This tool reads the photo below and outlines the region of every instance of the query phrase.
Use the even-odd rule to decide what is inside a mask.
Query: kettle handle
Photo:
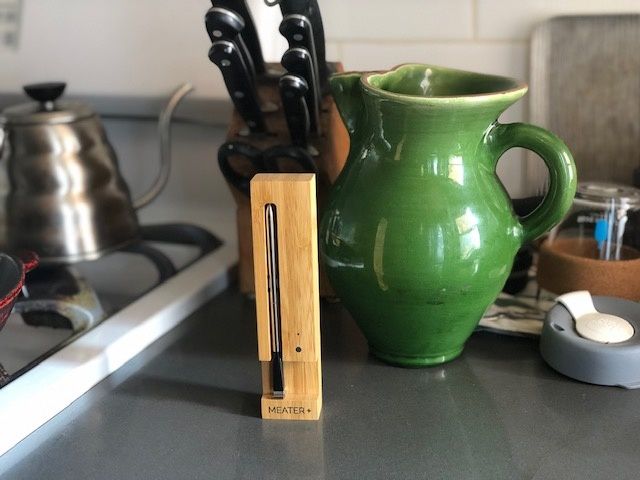
[[[184,83],[174,91],[161,113],[159,117],[158,127],[160,142],[160,168],[156,180],[150,188],[133,202],[133,208],[137,210],[147,205],[151,202],[159,195],[166,185],[168,181],[171,169],[171,122],[174,111],[182,99],[195,88],[189,83]]]
[[[523,230],[522,244],[533,240],[549,230],[559,222],[571,206],[575,194],[577,182],[576,167],[569,149],[559,137],[544,129],[533,125],[522,123],[503,124],[495,123],[486,134],[485,141],[488,147],[494,156],[494,169],[502,154],[511,148],[521,147],[532,151],[540,156],[549,170],[549,189],[541,204],[531,213],[520,220]]]

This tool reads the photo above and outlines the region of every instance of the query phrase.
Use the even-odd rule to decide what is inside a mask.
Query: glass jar
[[[640,189],[618,184],[599,182],[581,182],[578,186],[572,208],[559,225],[552,230],[547,241],[550,247],[568,254],[588,258],[609,261],[627,260],[640,258]]]

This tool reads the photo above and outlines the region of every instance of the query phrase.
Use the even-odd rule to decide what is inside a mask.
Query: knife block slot
[[[331,95],[327,94],[322,99],[320,120],[323,134],[319,137],[311,135],[310,143],[320,154],[315,158],[319,170],[316,180],[318,215],[319,221],[331,186],[344,166],[348,152],[349,144],[348,136]],[[278,90],[278,78],[285,72],[281,65],[275,63],[267,64],[267,74],[258,77],[257,90],[262,103],[271,103],[277,105],[278,110],[264,114],[268,134],[258,134],[242,135],[246,130],[246,126],[239,114],[234,109],[227,134],[227,141],[239,141],[248,143],[257,148],[264,150],[277,145],[290,145],[291,141]],[[254,293],[254,278],[250,199],[238,191],[233,185],[228,184],[236,204],[236,217],[239,253],[238,279],[240,292],[251,297]],[[320,265],[320,296],[331,297],[335,296],[324,273]],[[337,72],[343,71],[341,63],[329,63],[330,70]]]

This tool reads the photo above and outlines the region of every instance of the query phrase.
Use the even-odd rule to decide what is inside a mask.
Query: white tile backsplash
[[[339,61],[342,57],[342,46],[340,43],[332,41],[327,41],[325,47],[326,60],[331,61]]]
[[[369,70],[386,69],[401,63],[415,62],[428,63],[449,67],[510,76],[522,79],[527,79],[528,50],[524,42],[489,43],[462,42],[430,42],[402,43],[374,42],[356,43],[352,42],[344,43],[342,49],[342,57],[346,68],[350,70]]]
[[[640,12],[640,0],[476,0],[476,20],[478,39],[499,39],[504,40],[527,39],[535,25],[553,16],[575,14],[635,13]]]
[[[206,57],[210,43],[204,28],[203,15],[212,3],[207,0],[23,0],[19,44],[16,50],[0,49],[0,92],[18,92],[22,84],[38,81],[62,79],[69,83],[69,91],[77,95],[88,94],[149,96],[167,95],[179,82],[190,81],[197,87],[194,96],[224,99],[228,98],[220,72]],[[528,37],[535,24],[553,16],[567,14],[640,12],[640,0],[397,0],[319,0],[327,39],[327,59],[342,60],[347,70],[385,69],[404,62],[422,62],[511,76],[526,80],[528,76]],[[278,7],[267,7],[262,0],[247,0],[257,26],[266,60],[278,61],[287,44],[277,31],[281,16]],[[522,175],[522,150],[508,152],[498,169],[510,193],[518,195],[527,184]],[[527,118],[526,99],[508,110],[502,121],[520,121]]]
[[[398,1],[378,0],[320,0],[319,4],[325,19],[325,33],[327,38],[335,40],[382,39],[454,39],[473,38],[473,0],[402,0]]]
[[[90,93],[145,95],[164,95],[176,85],[186,80],[193,81],[201,95],[214,96],[223,90],[222,79],[207,57],[209,40],[204,27],[203,16],[210,3],[204,0],[183,0],[179,2],[168,0],[112,0],[105,2],[94,0],[33,0],[24,2],[23,19],[19,49],[12,53],[2,52],[0,58],[2,69],[0,76],[0,91],[17,91],[22,83],[64,78],[69,84],[69,90],[77,94]]]
[[[0,92],[17,92],[23,83],[59,78],[69,81],[69,90],[77,94],[164,95],[180,82],[188,80],[196,85],[196,96],[226,98],[224,84],[218,70],[207,58],[209,40],[204,30],[203,15],[211,3],[207,0],[36,0],[24,0],[19,48],[14,51],[0,50]],[[563,13],[617,11],[640,11],[640,0],[436,0],[404,0],[393,2],[386,0],[319,0],[328,41],[327,54],[328,59],[343,59],[347,69],[381,68],[405,61],[422,61],[525,78],[528,49],[526,39],[534,23],[552,15]],[[267,8],[262,0],[248,0],[262,41],[265,58],[278,61],[286,45],[277,29],[281,17],[278,7]]]

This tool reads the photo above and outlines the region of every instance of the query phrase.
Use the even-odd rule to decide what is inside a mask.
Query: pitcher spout
[[[388,71],[380,72],[368,72],[361,77],[362,90],[373,108],[400,111],[411,126],[422,118],[431,117],[437,125],[445,117],[455,117],[452,127],[460,127],[460,121],[468,128],[470,123],[487,124],[497,119],[500,114],[524,95],[528,88],[526,84],[513,78],[465,71],[425,64],[402,64]]]

